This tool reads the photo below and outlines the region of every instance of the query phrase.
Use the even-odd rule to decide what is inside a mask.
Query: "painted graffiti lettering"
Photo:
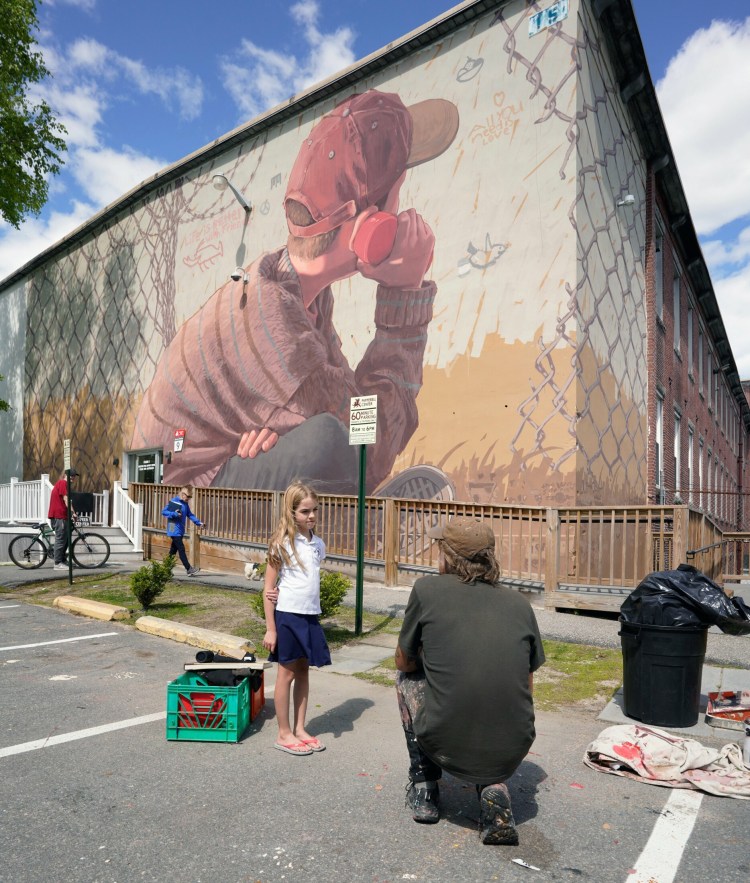
[[[523,110],[523,105],[520,101],[518,107],[512,104],[505,104],[505,93],[501,91],[495,94],[494,103],[498,109],[495,113],[488,116],[486,125],[475,124],[470,133],[471,142],[480,141],[484,146],[505,136],[509,135],[512,140],[520,121],[519,115]]]

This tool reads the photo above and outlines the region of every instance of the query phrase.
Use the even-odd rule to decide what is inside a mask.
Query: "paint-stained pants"
[[[419,709],[424,706],[425,696],[425,678],[422,672],[407,673],[399,671],[396,681],[396,689],[401,720],[404,731],[410,763],[409,768],[409,779],[415,783],[440,780],[443,770],[429,758],[420,748],[413,727],[413,722]]]

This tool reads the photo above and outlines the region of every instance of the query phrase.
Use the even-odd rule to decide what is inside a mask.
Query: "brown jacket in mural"
[[[351,396],[378,394],[378,441],[368,458],[368,487],[374,487],[385,478],[419,423],[415,401],[422,383],[422,360],[437,286],[427,281],[417,291],[377,287],[374,337],[354,372],[345,358],[332,320],[333,295],[329,286],[305,309],[298,278],[285,249],[262,256],[248,271],[248,283],[229,282],[213,294],[206,304],[183,324],[164,353],[138,412],[132,448],[160,447],[172,450],[175,429],[186,429],[184,448],[165,469],[164,482],[207,486],[228,459],[235,455],[243,432],[266,427],[282,436],[316,414],[331,413],[347,426]]]

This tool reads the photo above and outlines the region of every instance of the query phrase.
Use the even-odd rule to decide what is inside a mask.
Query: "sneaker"
[[[510,798],[507,787],[503,784],[488,785],[479,791],[481,786],[477,786],[477,790],[480,800],[479,835],[482,843],[490,845],[517,845],[519,840],[511,808]]]
[[[200,568],[196,567],[191,567],[187,572],[188,577],[189,576],[194,576],[200,572]]]
[[[420,823],[433,824],[439,822],[439,788],[437,782],[415,783],[411,781],[407,784],[406,804],[411,808],[414,821]]]
[[[61,563],[59,564],[55,564],[53,568],[55,570],[68,570],[68,565],[66,564]]]

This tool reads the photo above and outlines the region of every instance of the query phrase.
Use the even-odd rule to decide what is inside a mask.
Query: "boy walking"
[[[192,488],[185,486],[179,492],[162,510],[162,515],[167,518],[167,534],[171,539],[169,555],[177,554],[186,570],[188,576],[195,576],[200,569],[190,565],[184,546],[184,538],[187,518],[199,527],[203,527],[204,523],[199,520],[190,509],[189,501],[192,497]]]

